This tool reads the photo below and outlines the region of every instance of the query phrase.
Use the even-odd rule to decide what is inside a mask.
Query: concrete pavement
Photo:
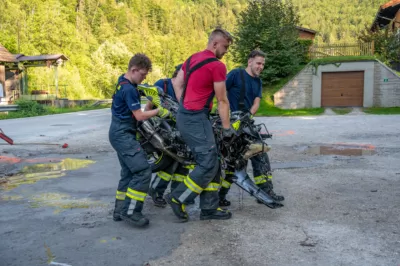
[[[398,207],[400,203],[400,170],[398,166],[400,157],[400,116],[351,115],[339,116],[256,118],[265,123],[274,136],[270,143],[273,148],[270,155],[274,172],[275,190],[286,195],[285,207],[275,211],[257,204],[253,198],[234,187],[229,195],[232,202],[233,219],[226,221],[200,221],[197,206],[188,207],[192,220],[185,224],[176,224],[170,208],[158,209],[147,199],[144,213],[151,219],[151,226],[146,229],[132,228],[125,224],[113,222],[111,218],[112,205],[119,173],[119,165],[114,152],[108,143],[109,109],[78,113],[0,121],[0,127],[16,142],[33,142],[68,143],[70,148],[62,149],[58,146],[14,146],[0,145],[0,175],[15,173],[0,184],[0,265],[41,265],[62,263],[68,265],[189,265],[398,265],[400,261],[400,212]]]

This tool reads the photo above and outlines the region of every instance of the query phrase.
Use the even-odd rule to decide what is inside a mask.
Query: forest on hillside
[[[366,25],[371,26],[380,5],[381,5],[389,1],[381,0],[305,0],[292,0],[292,3],[298,8],[300,20],[302,26],[316,30],[318,33],[316,40],[317,44],[334,43],[344,43],[356,42],[358,34],[364,29]]]
[[[62,53],[68,57],[70,61],[59,71],[59,84],[67,86],[67,98],[91,98],[110,97],[117,77],[126,70],[127,63],[132,55],[137,52],[143,52],[149,55],[153,61],[153,70],[146,80],[151,83],[172,73],[175,66],[183,61],[192,53],[205,48],[208,35],[216,25],[234,32],[239,14],[246,8],[247,0],[1,0],[0,5],[0,43],[12,53],[19,53],[29,55]],[[350,42],[356,41],[358,32],[363,29],[365,24],[371,24],[377,10],[382,1],[372,0],[306,0],[292,0],[298,11],[301,25],[318,31],[317,43]],[[29,79],[30,89],[40,85],[48,85],[54,83],[53,70],[45,68],[29,69]],[[236,66],[231,54],[227,54],[224,59],[229,70]]]

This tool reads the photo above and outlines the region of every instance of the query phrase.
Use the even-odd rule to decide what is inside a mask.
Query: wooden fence
[[[319,45],[315,45],[310,47],[310,58],[313,59],[336,56],[374,56],[374,42],[370,42],[368,43],[363,43],[341,44]]]

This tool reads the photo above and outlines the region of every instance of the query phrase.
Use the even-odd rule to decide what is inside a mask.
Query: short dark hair
[[[220,36],[224,38],[231,44],[233,43],[233,36],[227,31],[221,28],[217,27],[217,28],[213,30],[209,37],[208,41],[211,42],[216,36]]]
[[[134,66],[140,69],[144,69],[150,71],[152,70],[152,63],[148,56],[142,53],[137,53],[131,58],[129,62],[128,69],[129,70]]]
[[[172,76],[172,78],[173,78],[177,77],[178,73],[182,66],[182,64],[178,64],[180,65],[175,66],[175,70]]]
[[[265,58],[266,56],[266,55],[263,51],[259,50],[254,50],[248,55],[248,59],[251,59],[257,57],[257,56]]]

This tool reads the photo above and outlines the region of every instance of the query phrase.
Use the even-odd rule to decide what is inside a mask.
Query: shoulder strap
[[[184,87],[181,98],[182,105],[184,99],[188,83],[188,81],[192,73],[200,68],[205,65],[212,62],[217,61],[218,61],[218,59],[214,57],[215,58],[209,58],[202,61],[197,64],[191,68],[190,67],[190,62],[191,58],[190,56],[186,62],[186,71]]]
[[[168,81],[168,79],[163,79],[164,89],[164,93],[167,93]]]
[[[239,101],[238,110],[244,110],[245,108],[245,93],[246,89],[245,76],[244,74],[245,70],[243,69],[240,70],[241,82],[241,89]]]
[[[121,85],[128,84],[130,83],[127,81],[123,81],[121,82],[120,82],[117,84],[114,92],[112,97],[113,99],[115,95],[119,89],[120,89]]]

